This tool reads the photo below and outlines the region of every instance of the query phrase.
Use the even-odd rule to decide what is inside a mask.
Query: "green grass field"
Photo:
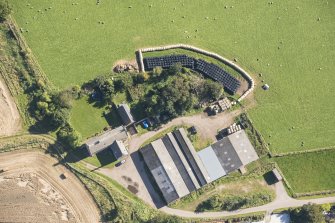
[[[81,99],[74,101],[73,108],[72,108],[70,121],[74,128],[82,135],[83,139],[90,137],[97,133],[102,132],[104,128],[109,126],[116,127],[122,124],[118,115],[116,111],[112,110],[112,112],[107,112],[107,116],[104,116],[104,111],[108,111],[105,106],[100,106],[99,103],[89,103],[87,95],[81,98]]]
[[[135,59],[135,49],[150,46],[178,43],[191,44],[220,54],[230,59],[237,58],[238,63],[258,77],[258,72],[263,74],[262,79],[271,86],[269,91],[262,91],[258,85],[254,96],[258,105],[249,112],[256,126],[270,144],[270,148],[275,152],[284,152],[332,146],[335,140],[335,120],[333,116],[335,104],[331,102],[335,92],[333,85],[335,83],[334,42],[335,37],[334,20],[335,2],[323,0],[317,1],[303,0],[297,1],[285,0],[272,2],[260,0],[239,1],[235,0],[196,0],[140,1],[128,0],[102,1],[98,6],[94,0],[83,0],[73,5],[70,1],[12,0],[14,15],[29,45],[44,70],[52,82],[60,88],[75,84],[79,84],[94,77],[99,74],[109,72],[116,61],[120,59]]]
[[[327,190],[335,189],[335,170],[334,166],[335,158],[335,151],[328,151],[326,152],[310,153],[298,155],[288,156],[277,158],[275,160],[278,164],[281,170],[293,188],[294,192],[299,193]]]

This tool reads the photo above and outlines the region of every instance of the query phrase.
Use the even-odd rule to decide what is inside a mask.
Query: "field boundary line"
[[[27,53],[29,58],[31,59],[30,64],[34,65],[32,67],[33,71],[36,75],[38,77],[42,78],[46,84],[46,85],[51,87],[52,88],[53,88],[53,84],[49,80],[47,77],[47,76],[37,60],[35,56],[27,43],[24,37],[20,32],[18,27],[19,27],[16,21],[13,16],[9,16],[9,18],[7,21],[8,26],[13,34],[18,43],[19,47]]]
[[[154,47],[139,49],[137,50],[138,54],[138,59],[140,63],[139,66],[141,72],[145,72],[143,60],[143,53],[147,52],[162,51],[166,50],[179,48],[188,50],[196,52],[213,58],[220,61],[238,71],[249,82],[249,89],[244,92],[238,99],[237,101],[240,102],[246,97],[254,90],[255,84],[255,83],[250,74],[238,65],[232,61],[218,54],[195,47],[190,45],[184,44],[173,44],[175,45],[170,45]]]
[[[18,101],[17,97],[19,94],[19,93],[15,86],[9,79],[10,79],[8,74],[6,70],[3,66],[4,65],[0,64],[0,79],[4,81],[4,83],[8,89],[14,101],[16,107],[20,115],[21,120],[22,120],[24,125],[31,125],[32,123],[32,122],[29,116],[25,113],[24,113],[19,105],[19,101]]]
[[[291,156],[305,154],[312,153],[316,153],[326,151],[330,151],[335,150],[335,146],[330,146],[332,147],[326,147],[314,149],[308,150],[298,151],[283,153],[274,154],[273,157],[280,157]]]

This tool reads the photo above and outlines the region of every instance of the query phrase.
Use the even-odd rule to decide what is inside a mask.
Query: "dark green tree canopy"
[[[308,205],[304,205],[301,209],[295,209],[289,214],[291,214],[292,222],[295,223],[325,223],[325,218],[323,214],[323,210],[322,207],[315,204],[306,204]]]
[[[0,22],[5,21],[3,20],[7,20],[6,19],[10,13],[11,13],[12,9],[7,0],[0,0]]]

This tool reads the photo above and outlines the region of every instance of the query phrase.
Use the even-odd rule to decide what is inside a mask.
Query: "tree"
[[[94,81],[94,87],[101,92],[102,95],[104,99],[110,99],[115,91],[114,84],[113,80],[109,77],[105,75],[100,75],[102,76],[98,76]]]
[[[73,97],[72,93],[70,91],[66,90],[59,92],[54,95],[53,99],[53,103],[54,103],[56,108],[58,107],[65,108],[71,109],[70,108],[72,107]]]
[[[7,0],[0,0],[0,22],[4,21],[8,17],[12,10],[12,9]]]
[[[178,62],[179,63],[176,63],[170,67],[169,66],[168,73],[170,75],[175,75],[181,73],[182,68],[182,64]]]
[[[38,101],[40,102],[37,102],[37,107],[41,112],[41,114],[49,114],[50,112],[48,108],[49,107],[48,103],[42,101]]]
[[[81,140],[81,136],[77,131],[67,124],[68,125],[63,126],[57,133],[57,136],[63,141],[69,145],[73,148],[74,148],[80,145]]]
[[[126,90],[125,87],[125,83],[122,79],[118,79],[114,81],[114,85],[115,91],[120,92],[124,92]]]
[[[153,70],[153,74],[156,78],[157,77],[161,75],[163,71],[162,67],[158,66],[156,68],[155,66]]]
[[[321,204],[322,209],[327,212],[331,212],[330,211],[332,207],[333,206],[329,203],[327,203],[322,205]]]
[[[211,80],[207,79],[204,84],[204,88],[202,94],[202,98],[205,99],[211,99],[218,100],[223,94],[223,89],[222,85],[218,83]]]
[[[61,109],[57,109],[51,114],[52,124],[57,127],[58,127],[66,125],[70,115],[69,109],[65,108],[59,108]]]
[[[315,204],[308,204],[301,207],[303,208],[300,209],[295,209],[292,211],[290,213],[292,220],[293,223],[325,223],[325,216],[324,218],[322,207]]]

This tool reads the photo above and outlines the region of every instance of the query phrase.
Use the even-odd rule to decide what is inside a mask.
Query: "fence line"
[[[252,79],[251,75],[247,74],[249,73],[236,64],[234,62],[227,59],[218,54],[198,48],[190,45],[182,44],[176,44],[172,45],[163,46],[147,48],[142,49],[138,49],[139,58],[140,62],[139,67],[141,72],[145,72],[142,53],[149,52],[158,51],[162,51],[166,50],[179,48],[193,51],[199,53],[200,53],[218,60],[230,66],[236,70],[240,73],[246,78],[249,83],[249,89],[243,93],[237,101],[240,102],[248,95],[254,90],[255,84],[254,80]]]
[[[10,16],[7,22],[8,26],[13,34],[18,43],[18,44],[21,49],[22,50],[26,51],[27,54],[29,54],[29,58],[32,65],[31,67],[36,76],[41,77],[44,81],[46,84],[46,86],[51,86],[52,89],[52,83],[48,80],[47,76],[38,62],[34,55],[31,51],[27,43],[24,38],[21,34],[19,29],[17,28],[19,27],[16,21],[13,17],[14,16]]]
[[[280,157],[296,155],[303,154],[311,153],[315,153],[324,151],[328,151],[335,150],[335,147],[323,147],[325,148],[320,148],[308,150],[298,151],[283,153],[274,154],[273,157]]]

